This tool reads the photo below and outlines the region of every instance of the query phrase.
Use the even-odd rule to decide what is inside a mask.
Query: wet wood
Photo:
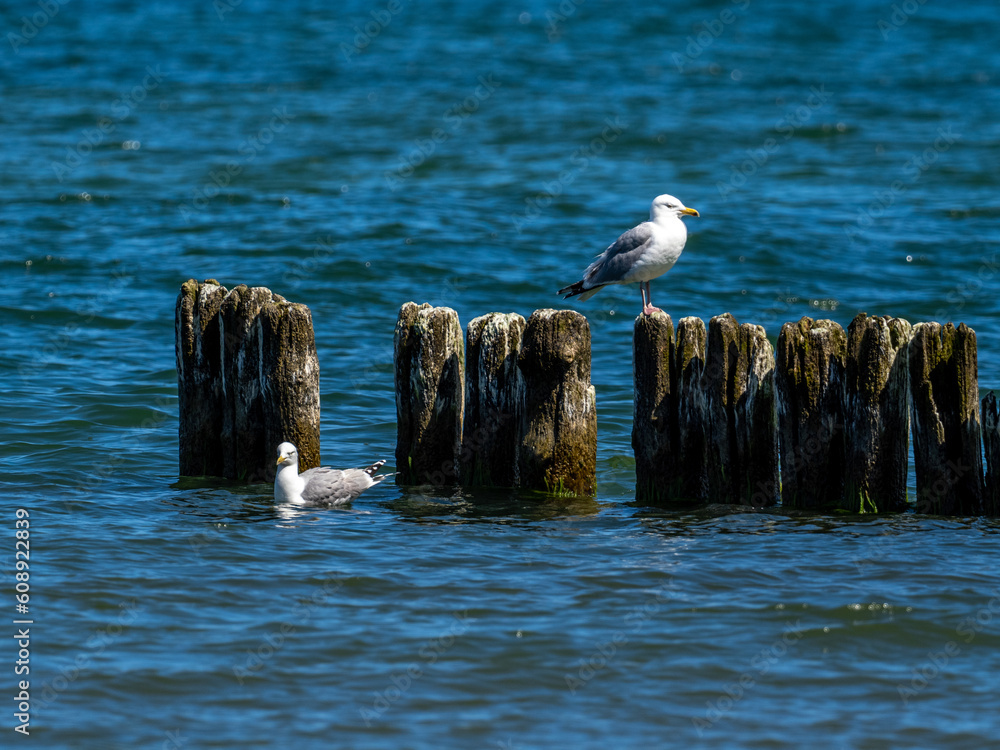
[[[464,400],[464,340],[457,314],[453,309],[409,302],[400,308],[394,335],[394,361],[397,426],[396,464],[399,484],[449,486],[459,484]]]
[[[787,323],[782,327],[777,344],[775,381],[777,397],[778,429],[781,462],[782,504],[798,508],[829,508],[841,506],[845,483],[846,459],[846,410],[845,393],[847,338],[842,328],[835,322],[804,317],[796,323]]]
[[[912,330],[908,321],[889,317],[870,317],[862,313],[853,320],[848,329],[848,341],[845,396],[847,400],[847,476],[842,507],[857,513],[874,513],[906,510],[909,443],[909,384],[907,364],[908,345]]]
[[[763,506],[774,504],[778,496],[778,459],[773,378],[774,364],[773,352],[763,328],[748,324],[741,325],[728,313],[710,319],[705,371],[703,377],[706,408],[708,487],[709,498],[714,502]]]
[[[908,365],[912,398],[912,427],[917,489],[917,512],[950,515],[974,515],[982,512],[984,490],[981,453],[982,447],[979,407],[976,338],[975,332],[962,323],[957,329],[951,324],[921,323],[914,326],[908,350]]]
[[[636,501],[661,506],[682,497],[681,482],[684,473],[678,465],[676,411],[673,390],[674,357],[673,324],[669,314],[656,312],[651,315],[640,315],[635,320],[633,336],[633,367],[634,389],[632,443],[636,464]]]
[[[520,483],[517,455],[523,414],[524,384],[518,365],[518,356],[526,323],[524,318],[517,314],[490,313],[470,321],[466,334],[466,390],[462,456],[462,483],[467,486],[517,487]]]
[[[590,382],[591,366],[591,345],[589,325],[585,317],[573,311],[536,310],[527,322],[517,363],[524,381],[524,404],[518,456],[521,487],[568,495],[594,495],[596,488],[596,395]]]
[[[671,414],[675,415],[676,425],[672,438],[675,446],[672,459],[671,472],[675,489],[672,493],[672,501],[686,504],[710,502],[707,442],[709,433],[707,402],[704,381],[706,364],[707,332],[704,322],[698,317],[685,317],[680,320],[677,327],[673,391],[674,401]]]
[[[272,482],[274,474],[274,449],[286,439],[298,445],[301,470],[320,465],[319,427],[320,421],[319,368],[310,312],[305,305],[291,303],[266,288],[239,285],[230,292],[213,279],[200,284],[192,279],[182,285],[175,311],[175,332],[179,395],[179,474],[187,476],[220,476],[250,482]]]

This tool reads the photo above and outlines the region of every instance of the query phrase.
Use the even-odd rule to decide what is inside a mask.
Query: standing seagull
[[[650,220],[642,223],[624,233],[589,265],[583,275],[583,279],[558,291],[567,298],[578,295],[583,302],[607,285],[639,282],[643,305],[643,313],[649,315],[661,309],[652,306],[651,300],[650,281],[666,273],[681,256],[687,237],[686,227],[681,219],[686,215],[699,217],[698,211],[684,206],[682,202],[673,196],[664,194],[655,198],[651,205]]]
[[[277,470],[274,487],[275,502],[303,505],[337,505],[349,502],[358,497],[363,491],[385,479],[387,475],[375,475],[375,472],[386,462],[382,459],[365,469],[334,470],[327,467],[319,467],[307,470],[300,475],[298,471],[298,455],[296,447],[292,443],[284,442],[278,446]]]

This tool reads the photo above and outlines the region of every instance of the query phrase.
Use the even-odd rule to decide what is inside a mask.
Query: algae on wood
[[[418,305],[410,301],[400,308],[394,336],[394,362],[397,423],[396,465],[400,484],[447,486],[459,484],[464,400],[464,347],[462,331],[456,312],[449,308],[434,308],[427,304]]]
[[[524,408],[518,456],[521,487],[569,495],[593,495],[596,488],[596,392],[590,383],[591,363],[591,345],[589,325],[585,317],[573,311],[535,310],[529,319],[524,331],[518,363],[524,382]]]
[[[777,342],[775,383],[777,395],[778,427],[781,463],[782,501],[784,505],[800,508],[824,508],[839,507],[843,497],[846,457],[845,429],[846,423],[844,389],[846,376],[845,367],[847,339],[843,329],[835,322],[804,317],[796,323],[786,323],[782,328]]]
[[[847,475],[843,508],[862,514],[906,510],[909,436],[909,404],[910,400],[907,358],[911,327],[906,320],[888,317],[869,317],[862,312],[849,325],[845,393],[847,400]]]
[[[962,323],[958,328],[934,322],[914,325],[908,351],[908,361],[913,411],[912,427],[917,488],[917,512],[946,515],[973,515],[981,512],[984,492],[982,467],[976,341],[975,332]]]
[[[468,324],[466,338],[466,390],[462,456],[462,484],[504,487],[517,487],[520,483],[517,454],[520,437],[524,384],[517,362],[526,323],[523,317],[517,314],[490,313],[473,320]]]

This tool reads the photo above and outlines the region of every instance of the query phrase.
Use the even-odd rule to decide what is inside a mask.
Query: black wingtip
[[[582,293],[584,291],[583,286],[583,282],[582,280],[563,288],[557,291],[557,294],[563,295],[564,300]]]
[[[367,468],[362,471],[370,476],[374,476],[378,469],[382,467],[386,462],[385,460],[379,460]]]

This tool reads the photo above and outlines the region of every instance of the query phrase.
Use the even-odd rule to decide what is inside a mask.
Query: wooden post
[[[213,279],[201,284],[192,279],[182,284],[175,308],[175,352],[178,377],[179,425],[179,473],[183,476],[223,476],[223,446],[218,438],[221,433],[224,416],[222,375],[218,313],[227,291]]]
[[[409,301],[400,308],[394,337],[395,390],[397,414],[396,466],[400,484],[446,486],[459,484],[464,398],[464,351],[462,331],[456,312],[449,308],[433,308],[427,304],[419,305]]]
[[[987,470],[986,474],[984,504],[984,513],[993,516],[1000,515],[1000,416],[996,397],[994,393],[990,391],[982,401],[983,436]]]
[[[776,396],[774,379],[775,358],[773,349],[762,326],[745,323],[740,326],[740,356],[733,396],[735,418],[734,422],[735,440],[740,463],[736,489],[736,498],[739,503],[759,507],[777,504],[780,494]]]
[[[466,336],[466,389],[462,457],[462,483],[467,486],[517,487],[520,483],[517,456],[524,395],[524,383],[517,362],[526,323],[523,317],[517,314],[490,313],[470,321]]]
[[[698,317],[684,317],[679,322],[676,337],[674,399],[677,426],[671,470],[677,490],[674,498],[686,504],[709,502],[709,487],[708,448],[709,420],[704,380],[706,367],[707,333],[704,322]]]
[[[187,476],[219,476],[251,482],[273,481],[275,448],[286,439],[295,443],[299,451],[301,470],[320,465],[319,426],[320,420],[319,369],[310,313],[306,306],[289,302],[265,288],[240,285],[230,292],[211,279],[202,284],[192,279],[182,285],[175,312],[176,353],[179,393],[179,474]]]
[[[285,441],[292,442],[298,449],[300,471],[319,466],[321,461],[320,438],[320,407],[319,366],[310,309],[305,305],[289,303],[276,294],[265,302],[257,318],[256,337],[260,352],[259,371],[263,378],[257,403],[263,416],[263,446],[267,459],[267,481],[273,481],[277,445]],[[254,378],[253,373],[243,373],[242,381]],[[247,429],[253,429],[253,422],[245,421]],[[254,362],[250,359],[246,369],[252,368]]]
[[[983,482],[975,332],[962,323],[958,328],[934,322],[915,324],[908,350],[908,359],[913,409],[913,436],[917,489],[917,512],[950,515],[974,515],[982,512]]]
[[[777,344],[777,366],[775,380],[778,399],[778,428],[781,459],[782,502],[789,507],[804,508],[839,507],[843,496],[846,456],[845,433],[846,416],[844,393],[847,340],[843,329],[835,322],[804,317],[797,323],[787,323],[782,327]]]
[[[730,313],[710,319],[706,362],[703,380],[706,403],[707,455],[709,497],[718,502],[763,506],[775,504],[779,494],[777,444],[773,379],[774,364],[773,353],[763,328],[749,324],[739,325]]]
[[[596,400],[594,388],[590,383],[591,363],[591,346],[589,325],[585,317],[573,311],[536,310],[527,321],[518,362],[525,388],[523,421],[518,455],[521,486],[560,494],[593,495],[596,488]]]
[[[656,312],[651,315],[640,314],[635,320],[633,338],[634,405],[633,413],[632,443],[636,464],[636,498],[638,502],[661,505],[680,496],[681,473],[677,471],[676,408],[672,391],[672,375],[674,367],[673,324],[669,314]]]
[[[908,321],[889,317],[869,317],[862,312],[849,324],[846,372],[847,426],[847,479],[842,507],[857,513],[874,513],[906,510],[907,505],[907,484],[909,437],[909,384],[907,368],[907,349],[912,330]]]

